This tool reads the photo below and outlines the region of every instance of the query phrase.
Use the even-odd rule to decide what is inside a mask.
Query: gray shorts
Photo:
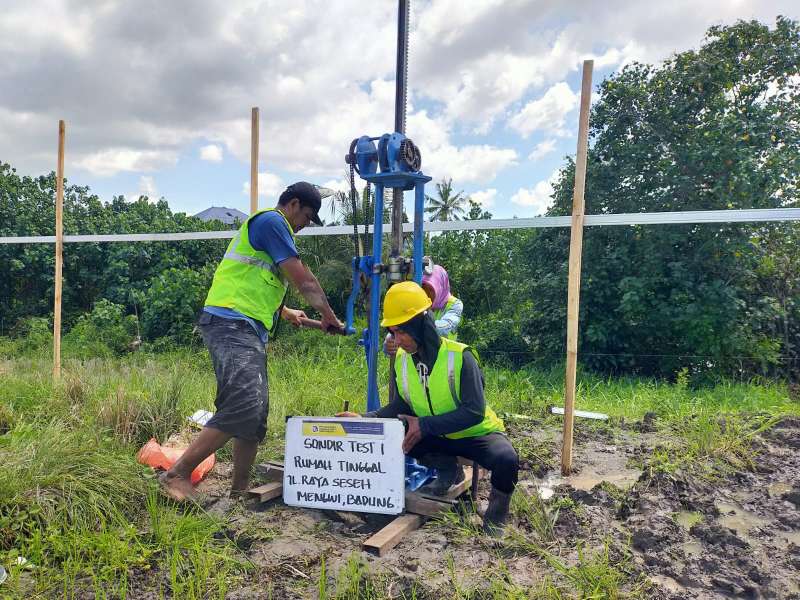
[[[265,347],[251,325],[245,320],[228,319],[202,312],[198,320],[200,330],[211,357],[217,381],[217,390],[215,402],[216,412],[206,425],[243,440],[261,442],[266,434],[268,410],[268,385]]]

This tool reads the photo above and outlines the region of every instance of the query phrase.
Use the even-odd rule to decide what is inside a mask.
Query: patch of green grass
[[[551,506],[536,493],[528,494],[517,488],[512,498],[512,511],[522,523],[527,525],[537,537],[540,543],[547,545],[552,544],[556,539],[554,528],[561,508]]]
[[[536,587],[534,598],[560,599],[565,598],[585,600],[594,599],[632,599],[647,598],[646,593],[649,585],[645,579],[635,576],[631,567],[631,556],[627,550],[617,551],[618,556],[612,556],[611,542],[608,538],[599,549],[587,550],[582,541],[576,548],[577,560],[569,561],[530,540],[522,539],[517,533],[515,542],[518,547],[526,545],[529,553],[536,555],[554,571],[557,576],[553,578],[546,578]]]
[[[396,581],[386,574],[372,572],[360,553],[354,552],[348,558],[346,562],[336,573],[335,578],[331,581],[326,564],[326,560],[322,560],[316,588],[318,600],[380,600],[392,598],[406,600],[416,600],[417,596],[416,585],[396,585]]]
[[[155,485],[147,470],[135,464],[135,452],[151,435],[161,441],[186,426],[186,417],[198,409],[213,409],[215,378],[207,352],[201,347],[161,354],[139,352],[116,358],[82,360],[65,353],[62,382],[52,382],[49,346],[16,359],[21,340],[0,340],[0,462],[0,560],[7,564],[12,553],[21,554],[42,568],[31,571],[37,591],[77,598],[88,589],[97,595],[124,596],[131,587],[146,582],[167,597],[219,597],[242,568],[232,542],[205,534],[219,531],[221,523],[196,512],[183,513],[152,496]],[[708,472],[753,466],[753,437],[781,415],[800,412],[784,385],[765,382],[742,383],[724,382],[707,389],[637,378],[603,378],[583,373],[579,379],[577,408],[610,414],[611,424],[580,424],[576,435],[618,437],[620,421],[639,420],[646,412],[655,412],[666,442],[646,457],[646,469],[701,468]],[[365,411],[366,367],[363,350],[350,339],[308,331],[277,338],[269,349],[270,407],[268,436],[258,458],[281,458],[286,415],[333,415],[348,401],[352,410]],[[509,419],[509,426],[560,428],[561,417],[548,415],[547,408],[563,403],[563,370],[510,369],[489,365],[485,367],[487,401],[498,412],[531,416],[531,421]],[[632,587],[620,562],[611,560],[606,553],[585,553],[575,565],[558,562],[557,577],[542,580],[529,597],[556,598],[599,594],[619,594]],[[569,509],[566,498],[543,503],[537,498],[515,495],[514,510],[535,535],[507,537],[513,549],[548,557],[556,511]],[[329,597],[377,598],[388,589],[388,580],[354,559],[332,579],[329,571],[319,582]],[[483,538],[478,518],[466,511],[443,514],[437,521],[449,535],[470,543]],[[555,466],[554,443],[515,434],[514,441],[523,459]],[[489,591],[499,597],[528,597],[501,576],[489,578]],[[379,383],[386,402],[387,361],[380,361]],[[485,587],[463,589],[465,596],[489,597]],[[394,585],[394,598],[419,592]],[[20,583],[19,569],[14,568],[7,589]],[[224,459],[231,450],[225,449],[217,457]]]
[[[0,550],[0,562],[7,564],[17,556],[23,556],[37,567],[32,572],[34,589],[46,594],[57,593],[66,597],[84,597],[89,589],[97,597],[125,597],[132,574],[156,571],[170,574],[160,586],[181,598],[204,598],[217,593],[236,563],[229,542],[211,538],[220,525],[211,518],[190,512],[179,512],[156,496],[155,485],[147,470],[136,463],[132,452],[125,452],[102,432],[88,427],[74,428],[68,422],[55,420],[17,424],[11,432],[0,437]],[[16,571],[4,588],[21,591],[22,579]]]
[[[455,510],[444,511],[435,516],[432,521],[432,525],[438,528],[449,537],[453,538],[461,542],[472,543],[480,539],[485,535],[482,528],[482,522],[478,516],[475,504],[470,501],[466,502],[461,500]]]
[[[65,529],[73,527],[89,528],[99,520],[116,513],[135,514],[140,511],[145,499],[147,486],[140,467],[132,457],[121,453],[90,429],[72,430],[59,421],[17,425],[10,433],[0,437],[0,505],[4,519],[14,521],[11,525],[5,524],[4,530],[11,526],[15,533],[25,535],[33,529],[48,524],[62,523]],[[14,541],[7,532],[0,539],[0,548],[8,549]]]
[[[757,449],[753,446],[754,437],[775,424],[781,417],[762,413],[754,415],[750,414],[718,413],[711,410],[703,410],[680,421],[673,422],[671,428],[675,438],[662,445],[658,446],[640,463],[640,467],[651,472],[674,472],[678,470],[685,470],[702,477],[713,477],[737,470],[753,470]]]
[[[226,523],[201,512],[180,512],[174,508],[166,509],[151,495],[148,505],[150,532],[152,548],[159,550],[158,565],[166,576],[166,586],[161,579],[159,590],[168,589],[173,597],[196,599],[215,597],[224,598],[227,586],[227,575],[247,566],[235,552],[235,546],[229,543],[225,535],[220,535]]]
[[[583,547],[578,547],[578,563],[573,566],[567,566],[563,563],[552,563],[578,593],[578,598],[606,598],[610,599],[623,598],[644,598],[648,583],[638,578],[633,580],[629,568],[630,556],[624,556],[620,561],[611,561],[608,540],[601,549],[593,553],[587,553]]]

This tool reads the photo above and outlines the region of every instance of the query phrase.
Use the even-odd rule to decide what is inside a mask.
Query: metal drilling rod
[[[408,69],[408,33],[410,9],[410,0],[398,0],[398,25],[397,48],[395,107],[395,120],[394,131],[405,134],[406,122],[407,89]],[[391,256],[399,256],[402,237],[403,190],[394,188],[392,198],[392,217]]]

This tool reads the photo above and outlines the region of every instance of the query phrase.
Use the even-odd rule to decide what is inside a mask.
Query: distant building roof
[[[210,207],[193,216],[208,221],[216,219],[221,221],[226,224],[232,225],[236,222],[243,223],[248,217],[248,215],[234,208],[220,207]]]

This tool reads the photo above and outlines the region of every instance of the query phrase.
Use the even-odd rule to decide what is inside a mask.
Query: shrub
[[[137,325],[135,315],[124,315],[125,307],[102,298],[95,305],[91,313],[82,315],[78,319],[75,325],[64,337],[64,345],[70,349],[70,353],[83,357],[119,355],[127,351],[131,343],[136,337]]]
[[[187,344],[191,342],[196,315],[202,307],[213,276],[213,265],[200,270],[171,268],[151,280],[149,288],[146,293],[142,310],[143,331],[146,338],[152,340],[166,337],[179,344]]]
[[[44,317],[29,317],[19,321],[12,331],[12,337],[25,342],[25,346],[31,349],[38,349],[53,345],[53,335],[52,326],[49,319]]]

